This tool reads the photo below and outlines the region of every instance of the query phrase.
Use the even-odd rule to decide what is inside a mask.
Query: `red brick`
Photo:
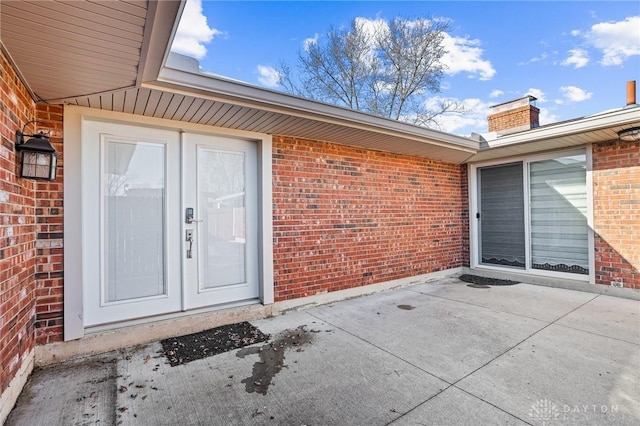
[[[638,182],[640,178],[640,142],[611,141],[593,146],[593,192],[594,215],[596,284],[610,285],[613,280],[622,280],[625,287],[640,289],[640,227],[640,194]]]
[[[366,150],[329,143],[274,136],[273,167],[274,279],[276,300],[284,300],[417,275],[468,264],[468,210],[466,182],[466,167],[420,158]]]
[[[2,83],[0,89],[0,208],[0,317],[0,393],[4,392],[19,369],[24,358],[34,347],[35,285],[36,260],[35,255],[35,228],[29,224],[34,223],[33,210],[35,203],[36,183],[31,180],[22,179],[16,176],[19,170],[13,145],[15,130],[22,130],[24,124],[36,117],[35,103],[28,98],[27,91],[4,55],[0,51],[0,76]]]

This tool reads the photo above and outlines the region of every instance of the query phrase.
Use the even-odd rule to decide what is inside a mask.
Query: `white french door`
[[[185,281],[184,302],[187,309],[259,298],[258,273],[258,244],[257,147],[255,142],[228,139],[198,134],[183,134],[184,184],[184,272]]]
[[[181,307],[180,238],[173,225],[180,222],[180,164],[173,159],[179,158],[179,133],[174,131],[95,121],[84,123],[83,164],[83,307],[85,327],[178,311]]]
[[[83,125],[82,173],[83,195],[83,316],[85,327],[99,326],[197,308],[259,298],[258,261],[257,143],[247,141],[111,122],[85,121]],[[194,209],[190,219],[186,218],[187,208]]]

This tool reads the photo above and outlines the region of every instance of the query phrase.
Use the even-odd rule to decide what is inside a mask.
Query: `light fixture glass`
[[[21,172],[20,176],[25,178],[44,179],[52,181],[56,179],[57,161],[57,153],[51,144],[47,136],[42,133],[31,135],[24,135],[21,131],[16,131],[16,143],[15,148],[20,152],[21,166]],[[24,136],[31,136],[31,139],[24,141]]]
[[[635,127],[627,129],[618,132],[619,139],[625,141],[635,142],[640,141],[640,127]]]
[[[49,153],[30,151],[23,150],[21,154],[22,158],[21,162],[22,166],[21,177],[41,179],[55,180],[56,172],[57,160],[56,156]]]

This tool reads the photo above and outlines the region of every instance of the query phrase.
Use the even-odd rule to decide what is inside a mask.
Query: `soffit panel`
[[[68,104],[132,114],[149,116],[177,121],[182,121],[247,131],[329,142],[375,150],[425,157],[453,163],[462,163],[470,156],[470,152],[431,145],[424,142],[352,127],[274,112],[181,94],[176,94],[149,88],[131,89],[80,97],[68,100]]]
[[[603,129],[599,129],[591,130],[576,134],[529,142],[525,142],[501,147],[481,149],[478,153],[469,159],[469,162],[477,162],[495,159],[510,156],[523,155],[552,150],[582,146],[592,143],[600,143],[618,140],[618,131],[632,127],[640,127],[640,107],[638,110],[638,118],[623,125],[616,125]]]
[[[620,125],[613,125],[555,137],[541,138],[530,142],[526,141],[495,147],[486,146],[476,154],[434,145],[412,139],[334,123],[327,123],[317,120],[233,104],[226,102],[146,88],[142,88],[80,98],[70,103],[83,106],[189,122],[254,132],[330,142],[376,150],[419,156],[456,163],[484,161],[504,157],[522,155],[571,147],[582,146],[586,144],[616,140],[618,131],[629,127],[640,126],[640,108],[635,121],[627,120]]]
[[[44,100],[52,100],[108,91],[135,85],[144,35],[144,28],[147,15],[147,1],[114,1],[105,2],[53,1],[15,1],[3,2],[0,17],[0,37],[15,64],[37,98]]]

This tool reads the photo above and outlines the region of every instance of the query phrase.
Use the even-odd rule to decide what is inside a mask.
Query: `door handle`
[[[192,258],[193,256],[192,250],[193,248],[193,230],[189,229],[190,230],[186,230],[186,232],[185,239],[188,245],[186,253],[186,257],[188,258]]]
[[[194,218],[194,209],[189,207],[190,208],[186,208],[185,215],[185,223],[190,224],[197,222],[203,222],[203,220],[198,220]]]

